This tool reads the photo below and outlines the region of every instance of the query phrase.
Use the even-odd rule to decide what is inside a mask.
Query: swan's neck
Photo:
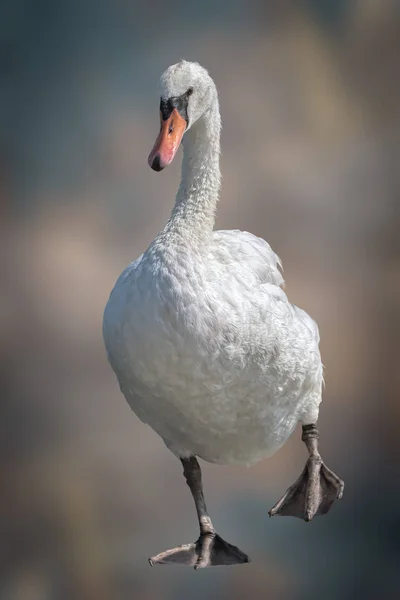
[[[220,134],[221,124],[218,101],[216,98],[214,103],[185,135],[183,142],[184,147],[181,180],[172,214],[162,233],[167,234],[170,242],[175,240],[179,243],[186,243],[192,246],[201,246],[208,243],[211,238],[215,219],[216,204],[219,198],[220,178],[219,158],[220,152]]]

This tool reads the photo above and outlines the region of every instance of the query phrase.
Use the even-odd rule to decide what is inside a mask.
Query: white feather
[[[281,286],[283,282],[279,259],[267,242],[244,231],[213,231],[214,217],[220,182],[219,163],[220,121],[216,88],[208,73],[197,64],[184,61],[166,71],[161,81],[166,94],[173,94],[191,85],[194,89],[190,132],[185,134],[182,179],[172,216],[162,231],[142,256],[125,270],[116,283],[105,310],[103,331],[109,360],[118,378],[122,392],[135,413],[161,436],[168,447],[179,457],[197,455],[210,462],[250,464],[276,451],[290,436],[299,420],[304,424],[316,423],[321,399],[322,367],[318,346],[319,338],[317,326],[305,312],[289,303]]]

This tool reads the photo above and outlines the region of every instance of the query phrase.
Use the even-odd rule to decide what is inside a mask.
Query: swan
[[[126,400],[138,417],[160,435],[168,449],[181,461],[185,478],[194,499],[200,530],[199,540],[160,553],[149,559],[150,564],[181,564],[197,568],[246,563],[250,557],[217,534],[206,507],[198,457],[212,463],[249,465],[276,452],[287,440],[299,422],[309,456],[302,474],[270,511],[270,515],[294,516],[309,521],[315,516],[328,512],[335,500],[343,496],[344,482],[323,464],[319,451],[317,423],[323,380],[317,325],[304,311],[289,303],[284,291],[279,259],[266,241],[243,231],[213,231],[215,212],[220,190],[220,135],[221,125],[217,89],[207,70],[198,64],[183,60],[165,70],[160,80],[160,132],[148,159],[151,168],[158,173],[171,163],[181,142],[183,146],[182,176],[171,217],[144,253],[124,270],[112,291],[104,312],[103,331],[107,355]]]

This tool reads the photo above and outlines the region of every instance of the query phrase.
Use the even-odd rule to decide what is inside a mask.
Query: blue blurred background
[[[400,518],[399,453],[399,359],[400,241],[399,237],[400,11],[397,0],[187,0],[140,2],[132,0],[2,0],[0,7],[0,245],[2,253],[0,312],[2,406],[0,424],[0,600],[175,600],[179,598],[232,600],[397,599],[400,595],[398,575]],[[203,465],[207,503],[220,534],[250,554],[252,564],[229,569],[190,570],[147,566],[147,556],[197,537],[195,511],[178,462],[158,437],[129,411],[107,362],[101,336],[102,311],[115,280],[123,268],[144,250],[169,217],[179,179],[180,154],[172,167],[158,176],[145,163],[159,128],[157,81],[163,69],[182,58],[198,61],[209,69],[219,88],[223,125],[223,186],[216,227],[246,229],[267,239],[283,260],[288,296],[319,322],[326,383],[320,421],[322,451],[327,464],[346,480],[345,497],[328,516],[308,524],[290,518],[269,520],[267,511],[302,470],[307,455],[298,431],[276,456],[251,468]]]

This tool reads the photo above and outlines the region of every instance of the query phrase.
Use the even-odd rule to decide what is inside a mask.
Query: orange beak
[[[161,129],[153,148],[148,157],[148,163],[151,168],[156,171],[160,171],[170,164],[174,158],[180,144],[187,125],[186,120],[181,116],[176,108],[174,108],[169,118],[165,120],[161,119]]]

